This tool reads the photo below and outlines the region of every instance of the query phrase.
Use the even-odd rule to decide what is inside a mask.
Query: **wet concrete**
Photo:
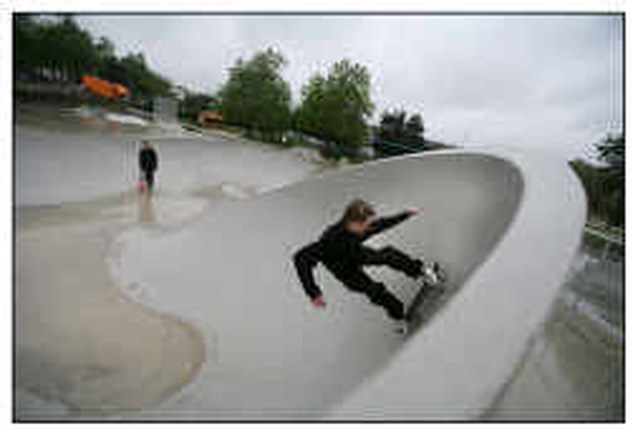
[[[16,265],[17,269],[16,297],[16,383],[17,389],[63,405],[70,416],[89,412],[103,414],[118,410],[138,408],[159,401],[191,380],[204,360],[207,348],[196,328],[177,316],[157,312],[128,299],[110,276],[106,258],[113,240],[123,231],[139,223],[171,224],[175,220],[169,218],[170,197],[150,198],[142,196],[123,200],[112,198],[88,203],[66,204],[44,208],[19,209],[17,215]],[[187,206],[180,204],[178,214],[186,219],[194,216],[204,208],[204,201],[191,199]],[[29,415],[18,406],[18,416],[26,420]]]

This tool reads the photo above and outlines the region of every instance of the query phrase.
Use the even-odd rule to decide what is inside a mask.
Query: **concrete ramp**
[[[208,354],[196,379],[158,405],[121,417],[126,418],[189,420],[254,419],[459,420],[478,419],[495,400],[512,375],[532,337],[545,318],[579,243],[585,218],[585,201],[581,185],[564,162],[518,152],[481,150],[441,152],[371,163],[277,190],[252,199],[222,203],[209,208],[198,220],[183,228],[164,232],[140,230],[124,237],[119,277],[124,285],[139,284],[135,300],[177,316],[201,330]],[[411,206],[421,207],[421,215],[376,238],[369,245],[393,244],[410,254],[443,262],[449,275],[450,299],[422,329],[407,339],[398,334],[382,310],[369,303],[363,296],[349,292],[320,266],[316,273],[328,304],[325,310],[314,309],[305,297],[292,267],[291,254],[303,245],[316,239],[325,226],[337,220],[347,202],[358,196],[374,203],[380,213],[389,214]],[[388,269],[371,269],[372,276],[386,283],[403,301],[411,300],[416,284]]]

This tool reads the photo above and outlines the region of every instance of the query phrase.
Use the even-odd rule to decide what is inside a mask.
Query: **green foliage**
[[[373,106],[370,96],[370,74],[366,67],[348,60],[343,60],[333,64],[326,77],[319,74],[314,75],[302,89],[302,99],[301,104],[295,113],[294,123],[296,128],[302,132],[320,138],[329,144],[328,151],[330,156],[336,158],[354,155],[366,143],[368,135],[368,128],[367,121],[373,110]]]
[[[622,226],[625,222],[625,147],[624,134],[614,136],[609,134],[601,143],[597,145],[601,160],[607,164],[606,175],[607,197],[608,204],[607,209],[608,216],[607,221],[617,226]]]
[[[402,110],[397,110],[392,112],[388,111],[383,112],[381,116],[380,126],[378,132],[378,136],[383,139],[391,141],[395,141],[401,139],[404,135],[406,112]]]
[[[397,110],[393,111],[384,111],[381,116],[380,126],[378,130],[378,137],[387,141],[397,142],[412,145],[424,145],[424,139],[423,135],[425,129],[421,114],[417,113],[412,115],[407,119],[407,113],[403,110]]]
[[[98,59],[101,62],[107,59],[116,58],[114,44],[108,39],[105,37],[101,37],[94,45]]]
[[[14,42],[14,62],[15,72],[22,70],[30,70],[35,68],[41,60],[41,40],[43,36],[40,26],[28,15],[14,15],[14,22],[13,30]]]
[[[605,162],[607,166],[599,166],[579,160],[572,161],[571,165],[582,181],[587,195],[590,216],[596,218],[604,220],[614,226],[623,226],[625,222],[625,183],[624,179],[625,173],[625,145],[623,135],[613,136],[608,135],[597,147],[601,161]]]
[[[167,93],[171,86],[170,82],[151,70],[146,64],[142,54],[131,54],[121,58],[116,58],[114,45],[106,37],[95,41],[89,33],[78,26],[71,15],[40,16],[25,14],[15,14],[14,19],[14,31],[15,73],[19,80],[39,81],[43,80],[61,82],[78,82],[83,74],[94,74],[102,78],[123,84],[130,88],[133,99],[148,99]]]
[[[134,98],[143,99],[150,99],[156,96],[166,94],[171,87],[170,82],[154,72],[150,70],[146,64],[143,54],[130,54],[120,59],[113,57],[106,58],[101,65],[99,76],[104,79],[120,83],[130,88],[132,94]]]
[[[581,180],[585,189],[588,201],[589,212],[593,215],[597,215],[602,219],[606,212],[604,199],[606,186],[604,181],[606,177],[605,168],[597,165],[591,164],[579,159],[577,159],[569,163]]]
[[[45,21],[29,15],[16,15],[14,23],[15,68],[17,73],[26,75],[44,77],[50,80],[58,80],[65,81],[76,80],[80,77],[83,70],[94,70],[97,63],[97,55],[93,48],[92,40],[89,33],[79,28],[70,15],[60,16],[56,21]]]
[[[281,54],[271,49],[257,53],[247,62],[239,58],[229,72],[229,78],[220,92],[224,122],[245,128],[247,133],[251,136],[255,136],[271,142],[280,142],[284,133],[290,125],[290,85],[281,77],[281,71],[286,62]]]
[[[417,113],[410,116],[405,126],[405,135],[408,139],[424,141],[423,134],[425,130],[421,114]]]
[[[625,171],[625,143],[623,134],[614,136],[609,134],[601,143],[596,146],[599,153],[600,160],[608,164],[608,168],[609,180],[612,182],[614,187],[624,189]]]

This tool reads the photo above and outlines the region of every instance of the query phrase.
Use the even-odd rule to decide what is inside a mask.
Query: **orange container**
[[[91,75],[84,75],[82,78],[82,85],[89,91],[94,94],[111,99],[117,100],[122,98],[129,94],[129,90],[124,86],[117,83],[113,83],[103,80]]]

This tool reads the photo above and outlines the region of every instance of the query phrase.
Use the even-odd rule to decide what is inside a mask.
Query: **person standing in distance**
[[[142,173],[149,192],[153,191],[154,181],[154,173],[158,167],[158,157],[155,150],[147,140],[141,140],[141,149],[139,153],[139,167]]]

